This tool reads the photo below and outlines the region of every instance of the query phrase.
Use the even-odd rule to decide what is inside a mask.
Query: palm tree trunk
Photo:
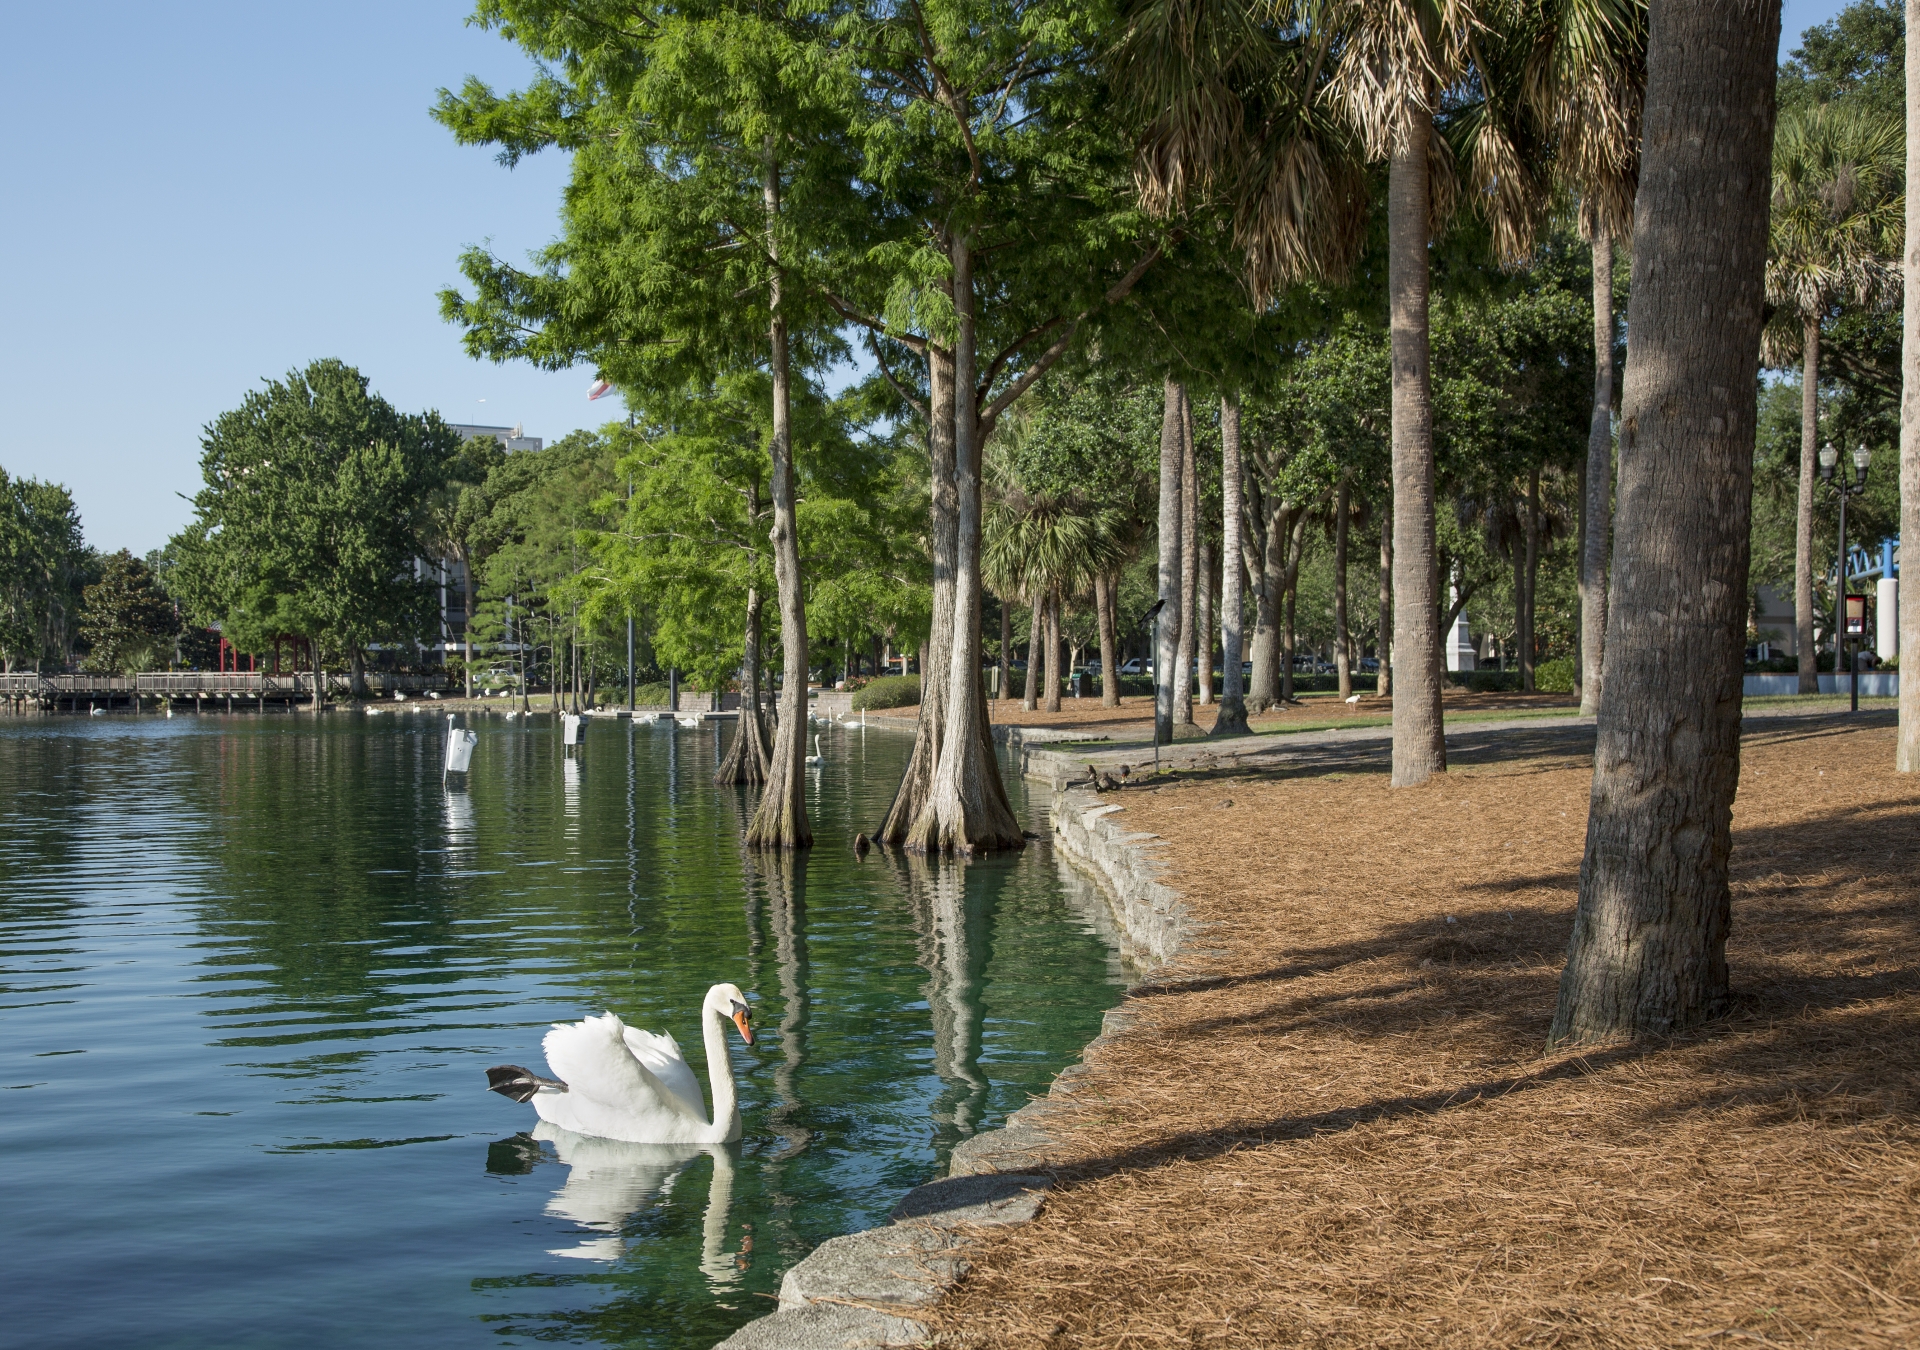
[[[1196,614],[1197,588],[1197,479],[1188,395],[1184,385],[1179,386],[1177,432],[1180,443],[1180,569],[1179,616],[1175,661],[1169,672],[1173,680],[1172,722],[1176,728],[1193,724],[1192,670],[1199,619]]]
[[[1198,591],[1196,600],[1197,626],[1197,688],[1195,696],[1198,705],[1207,706],[1213,703],[1213,664],[1214,652],[1213,631],[1213,561],[1211,545],[1202,532],[1198,545],[1199,560],[1197,569]]]
[[[955,391],[952,351],[929,344],[927,350],[929,397],[927,403],[931,548],[933,565],[931,623],[928,637],[921,649],[921,695],[914,748],[887,815],[875,833],[877,843],[904,844],[931,795],[934,775],[945,730],[947,651],[953,624],[953,583],[956,542],[954,463]]]
[[[1171,673],[1177,663],[1181,620],[1181,500],[1183,439],[1180,420],[1181,388],[1170,375],[1164,381],[1159,483],[1157,597],[1162,606],[1155,628],[1154,676],[1155,682],[1155,744],[1170,742],[1175,721],[1174,684]]]
[[[1652,7],[1648,47],[1644,161],[1635,206],[1633,277],[1621,437],[1619,507],[1606,649],[1608,670],[1598,719],[1594,778],[1578,904],[1550,1040],[1556,1043],[1666,1034],[1720,1015],[1728,1003],[1730,812],[1738,780],[1757,367],[1767,243],[1779,5],[1742,0]]]
[[[931,795],[907,841],[918,851],[963,853],[1021,847],[1025,837],[1012,811],[993,750],[980,663],[982,604],[980,562],[982,481],[980,431],[976,391],[975,306],[970,235],[962,231],[950,241],[956,337],[954,352],[954,411],[955,553],[953,619],[948,653],[946,724]]]
[[[1027,647],[1027,668],[1022,707],[1027,711],[1035,711],[1039,706],[1043,662],[1041,648],[1044,625],[1044,602],[1036,596],[1030,606],[1030,629]]]
[[[1524,657],[1524,687],[1527,692],[1536,692],[1536,665],[1538,658],[1537,614],[1537,584],[1544,524],[1540,501],[1540,471],[1536,465],[1530,476],[1529,523],[1527,542],[1527,630]]]
[[[1045,605],[1045,709],[1050,712],[1059,712],[1061,708],[1061,672],[1060,668],[1061,630],[1061,597],[1057,588],[1047,598]]]
[[[779,173],[769,137],[765,157],[763,196],[768,228],[770,311],[770,371],[772,379],[772,434],[770,439],[772,516],[771,534],[783,649],[783,688],[768,777],[747,832],[748,847],[789,848],[810,847],[813,838],[805,801],[806,712],[808,653],[803,581],[797,535],[795,481],[791,434],[789,345],[776,231],[780,207]]]
[[[1094,578],[1100,649],[1102,707],[1120,707],[1120,695],[1117,630],[1113,579],[1103,574]]]
[[[1350,487],[1348,474],[1342,471],[1336,492],[1335,536],[1334,545],[1334,652],[1338,696],[1343,700],[1352,694],[1352,675],[1350,663],[1350,639],[1348,623],[1348,542],[1350,507]]]
[[[1900,517],[1903,538],[1920,539],[1920,42],[1908,41],[1905,54],[1906,146],[1906,190],[1900,451]],[[1912,588],[1902,586],[1899,593],[1898,643],[1903,659],[1898,670],[1899,703],[1896,772],[1920,772],[1920,584]],[[1906,32],[1920,32],[1920,0],[1905,0]]]
[[[1246,474],[1243,479],[1245,529],[1242,544],[1243,567],[1254,603],[1253,631],[1248,646],[1248,664],[1252,667],[1245,701],[1249,712],[1262,712],[1270,708],[1277,697],[1277,666],[1273,654],[1276,632],[1266,581],[1266,559],[1270,525],[1265,491],[1255,474]]]
[[[1394,686],[1391,783],[1396,786],[1416,784],[1446,769],[1436,595],[1434,489],[1429,320],[1429,148],[1433,119],[1420,98],[1409,93],[1401,113],[1401,127],[1389,167],[1389,277],[1392,366],[1391,421],[1394,522],[1393,543]]]
[[[1000,635],[998,669],[998,696],[1004,700],[1012,697],[1010,685],[1010,657],[1011,635],[1010,598],[1002,596],[1000,600],[999,609]]]
[[[1814,643],[1813,538],[1818,420],[1819,323],[1817,318],[1804,324],[1801,440],[1796,512],[1794,593],[1796,641],[1798,662],[1798,693],[1817,693],[1817,657]]]
[[[1594,396],[1584,482],[1580,566],[1578,582],[1581,613],[1580,691],[1582,716],[1596,715],[1603,687],[1607,575],[1613,481],[1611,415],[1612,410],[1614,321],[1612,305],[1613,246],[1611,237],[1603,226],[1596,226],[1592,243],[1594,334],[1596,364]]]
[[[1218,736],[1244,734],[1248,730],[1242,672],[1242,486],[1240,408],[1237,396],[1222,396],[1220,419],[1222,439],[1222,535],[1221,634],[1223,654],[1223,693],[1212,734]]]
[[[1380,558],[1378,612],[1376,693],[1378,697],[1391,697],[1393,692],[1391,660],[1393,625],[1392,588],[1393,558],[1392,541],[1393,515],[1390,510],[1381,513]]]

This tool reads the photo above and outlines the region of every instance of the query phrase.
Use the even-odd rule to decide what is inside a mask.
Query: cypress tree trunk
[[[1900,510],[1902,538],[1920,539],[1920,42],[1907,41],[1905,54],[1906,100],[1906,191],[1900,451]],[[1920,772],[1920,584],[1899,589],[1899,726],[1896,753],[1896,772]],[[1920,0],[1905,0],[1906,33],[1920,32]]]
[[[1117,630],[1113,579],[1101,573],[1094,578],[1100,649],[1102,706],[1110,708],[1120,706]]]
[[[1391,424],[1393,489],[1393,688],[1392,785],[1414,785],[1445,769],[1436,593],[1434,490],[1429,321],[1429,192],[1428,157],[1433,118],[1420,99],[1409,94],[1401,113],[1400,135],[1392,153],[1389,172],[1389,276],[1392,365]]]
[[[803,582],[796,529],[794,471],[791,436],[789,346],[783,299],[783,270],[779,263],[775,228],[780,208],[778,171],[769,139],[765,163],[764,200],[768,225],[772,399],[771,472],[772,522],[771,533],[783,648],[783,682],[779,715],[767,779],[745,839],[750,848],[809,848],[813,839],[805,802],[806,713],[808,654]]]
[[[473,695],[473,648],[471,630],[474,619],[474,588],[471,556],[463,544],[456,546],[455,555],[462,567],[463,641],[463,656],[465,667],[465,696],[470,699]]]
[[[1802,426],[1796,513],[1794,597],[1799,693],[1817,693],[1817,656],[1814,643],[1813,539],[1815,482],[1817,478],[1819,326],[1817,318],[1804,324],[1803,355]]]
[[[1162,607],[1156,621],[1154,637],[1155,744],[1170,742],[1175,719],[1174,682],[1170,676],[1177,662],[1181,615],[1181,484],[1182,436],[1180,428],[1181,387],[1169,375],[1164,382],[1159,481],[1157,595]]]
[[[1352,694],[1352,680],[1347,602],[1347,563],[1350,508],[1350,487],[1347,473],[1343,470],[1336,491],[1334,558],[1334,652],[1338,696],[1343,700]]]
[[[1594,330],[1596,365],[1594,398],[1585,471],[1580,566],[1578,582],[1581,611],[1581,645],[1580,678],[1581,716],[1596,715],[1603,687],[1607,575],[1613,478],[1611,416],[1613,376],[1612,239],[1603,227],[1596,227],[1592,243]]]
[[[1248,696],[1249,709],[1261,713],[1279,704],[1283,698],[1281,620],[1284,597],[1284,555],[1290,510],[1286,502],[1268,497],[1259,536],[1261,544],[1257,557],[1250,560],[1256,595],[1256,629],[1252,652],[1252,686]]]
[[[1245,734],[1248,730],[1242,671],[1242,507],[1240,409],[1236,396],[1223,396],[1220,415],[1222,439],[1222,541],[1221,630],[1223,657],[1223,693],[1212,734],[1218,736]]]
[[[1726,1008],[1731,804],[1737,786],[1758,349],[1764,297],[1779,0],[1715,0],[1651,8],[1643,170],[1635,203],[1633,277],[1621,436],[1619,510],[1590,814],[1580,896],[1550,1040],[1579,1042],[1664,1033],[1717,1016]]]
[[[766,744],[767,736],[760,710],[762,597],[757,588],[749,587],[747,594],[747,611],[743,649],[743,685],[735,734],[715,775],[715,784],[761,784],[767,781],[770,759]]]
[[[928,431],[931,548],[933,567],[931,627],[921,651],[921,695],[914,747],[900,786],[874,839],[882,844],[905,844],[912,826],[929,801],[945,728],[947,649],[953,623],[955,540],[954,428],[955,388],[952,352],[929,343],[927,350],[929,384]]]
[[[908,845],[923,852],[946,851],[961,853],[1020,847],[1026,842],[1006,794],[993,748],[981,673],[980,650],[982,592],[980,572],[981,478],[971,237],[963,232],[951,241],[956,339],[954,354],[954,417],[955,549],[953,620],[948,652],[946,725],[930,798],[910,832]]]
[[[1195,463],[1190,408],[1186,388],[1179,385],[1179,414],[1177,426],[1180,443],[1180,594],[1176,662],[1172,669],[1174,683],[1172,718],[1175,728],[1193,725],[1193,668],[1198,630],[1205,621],[1197,613],[1198,550],[1197,471]]]

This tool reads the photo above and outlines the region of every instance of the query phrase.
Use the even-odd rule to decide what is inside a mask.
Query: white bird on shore
[[[816,733],[814,739],[815,754],[805,757],[804,764],[811,766],[816,766],[824,764],[824,758],[820,751],[820,735]]]
[[[547,1079],[513,1064],[488,1069],[489,1088],[520,1102],[533,1102],[540,1118],[579,1134],[634,1143],[722,1144],[740,1139],[742,1126],[723,1024],[731,1020],[748,1046],[754,1041],[745,994],[734,984],[715,984],[706,995],[700,1014],[714,1110],[709,1118],[697,1080],[673,1037],[628,1027],[612,1011],[574,1024],[555,1024],[542,1043],[549,1067],[559,1078]]]
[[[1349,705],[1356,705],[1361,701],[1362,697],[1361,693],[1356,693],[1345,699],[1344,702]]]

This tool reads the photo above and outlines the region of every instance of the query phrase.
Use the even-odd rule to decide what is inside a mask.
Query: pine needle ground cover
[[[970,1273],[940,1309],[944,1342],[972,1347],[1908,1345],[1920,1344],[1920,836],[1913,784],[1893,775],[1890,718],[1866,729],[1837,718],[1764,730],[1746,739],[1735,819],[1731,1014],[1720,1024],[1657,1043],[1542,1053],[1576,893],[1591,763],[1583,748],[1464,765],[1422,787],[1389,791],[1384,773],[1223,778],[1118,793],[1127,826],[1163,837],[1174,884],[1211,929],[1129,1002],[1133,1027],[1092,1054],[1089,1073],[1053,1118],[1057,1183],[1035,1223],[986,1235]]]

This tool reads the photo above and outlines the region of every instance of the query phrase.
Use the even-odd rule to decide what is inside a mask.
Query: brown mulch
[[[1733,1012],[1722,1022],[1666,1041],[1543,1054],[1576,888],[1591,770],[1585,756],[1489,764],[1392,792],[1374,773],[1206,781],[1125,796],[1126,825],[1165,837],[1175,885],[1210,928],[1189,956],[1130,998],[1134,1028],[1091,1054],[1089,1074],[1056,1117],[1058,1182],[1036,1222],[985,1236],[968,1276],[938,1309],[945,1342],[973,1347],[1920,1345],[1920,911],[1915,907],[1920,838],[1913,783],[1891,773],[1893,731],[1823,725],[1748,736],[1734,821]]]

